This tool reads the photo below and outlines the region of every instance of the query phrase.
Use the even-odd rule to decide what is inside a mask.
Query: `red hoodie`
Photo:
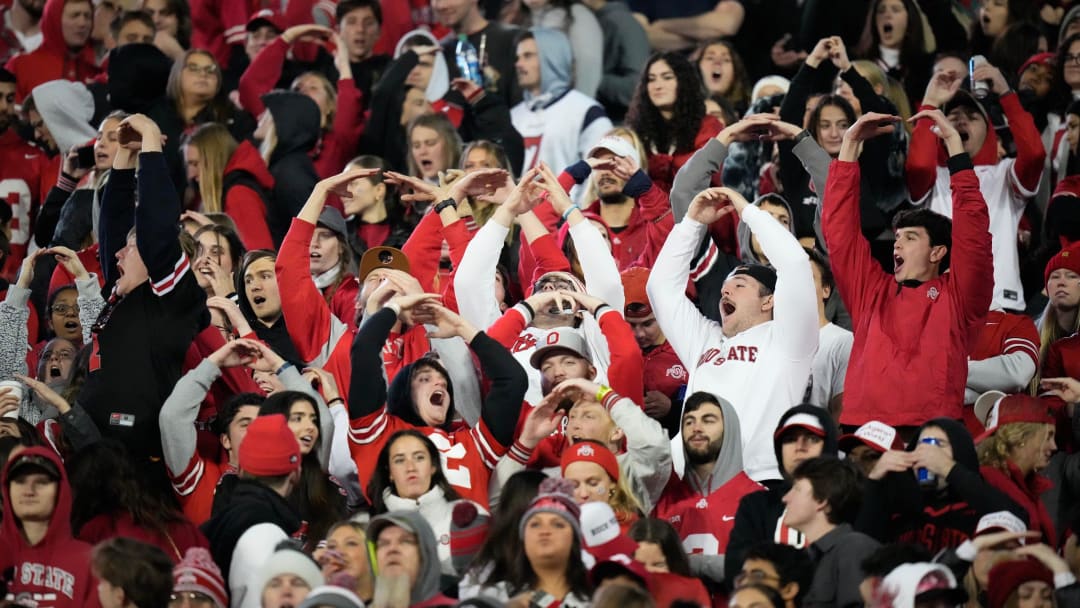
[[[18,55],[9,60],[5,67],[16,76],[17,83],[16,96],[20,103],[36,86],[53,80],[64,79],[79,82],[89,82],[100,72],[92,45],[87,44],[75,51],[71,50],[64,41],[61,26],[61,20],[66,0],[47,0],[40,23],[43,39],[41,46],[31,53]]]
[[[63,465],[56,453],[45,447],[31,447],[21,452],[19,456],[34,455],[48,459],[56,466],[60,473],[55,506],[44,538],[32,547],[24,536],[14,513],[8,488],[10,468],[14,461],[9,461],[4,474],[4,514],[0,536],[0,572],[15,568],[6,599],[31,603],[39,608],[79,608],[100,606],[97,591],[97,582],[91,572],[90,557],[91,545],[74,539],[70,526],[71,492]]]
[[[266,220],[266,203],[260,193],[241,183],[233,186],[225,194],[224,211],[235,221],[240,238],[247,250],[275,248]],[[243,141],[238,146],[227,163],[224,172],[225,177],[234,172],[246,172],[261,186],[266,193],[270,193],[274,185],[274,180],[261,156],[253,145],[247,141]]]

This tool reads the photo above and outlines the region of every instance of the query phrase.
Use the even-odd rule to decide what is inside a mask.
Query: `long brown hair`
[[[208,101],[205,107],[211,109],[214,121],[224,121],[228,112],[228,106],[222,102],[223,75],[221,68],[216,59],[209,51],[198,49],[188,49],[179,59],[174,62],[167,81],[166,90],[167,97],[173,101],[176,110],[183,120],[185,113],[185,103],[182,87],[182,75],[189,59],[195,55],[200,55],[209,59],[213,64],[216,70],[218,85],[213,98]]]
[[[410,122],[407,128],[406,142],[408,147],[407,158],[408,174],[414,176],[421,176],[420,170],[413,157],[411,150],[412,134],[417,127],[424,127],[436,131],[443,142],[444,170],[457,167],[460,162],[462,145],[460,136],[448,118],[442,113],[418,115]]]
[[[187,145],[195,147],[199,155],[199,178],[198,182],[203,212],[224,212],[224,198],[223,185],[225,168],[237,148],[238,144],[225,126],[219,123],[207,123],[197,128],[188,140]]]

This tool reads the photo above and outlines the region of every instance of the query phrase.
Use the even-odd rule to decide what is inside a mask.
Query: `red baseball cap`
[[[276,11],[269,9],[262,9],[252,14],[247,23],[246,27],[246,31],[253,32],[263,25],[268,25],[274,28],[280,34],[286,29],[284,17]]]
[[[774,434],[774,439],[779,439],[783,434],[792,429],[796,428],[800,428],[820,437],[825,438],[826,432],[821,422],[817,417],[807,413],[798,413],[791,416],[784,421],[783,425],[776,430]]]
[[[979,443],[991,436],[1002,426],[1014,423],[1027,422],[1031,423],[1054,424],[1055,419],[1047,403],[1040,399],[1029,395],[1021,394],[1000,396],[987,409],[986,404],[991,400],[981,397],[976,403],[976,415],[984,423],[985,431],[975,438],[975,442]],[[986,413],[980,416],[982,412]]]
[[[598,465],[616,482],[620,477],[620,470],[618,462],[615,456],[608,448],[596,441],[582,441],[564,449],[561,459],[561,471],[564,475],[569,465],[576,462],[590,462]]]
[[[650,274],[650,269],[639,267],[631,267],[620,274],[625,296],[624,318],[644,318],[653,314],[650,301],[646,291],[646,287]]]
[[[1035,64],[1040,64],[1052,69],[1054,66],[1056,58],[1054,53],[1050,52],[1045,52],[1033,55],[1026,60],[1017,71],[1018,76],[1023,74],[1027,68]]]

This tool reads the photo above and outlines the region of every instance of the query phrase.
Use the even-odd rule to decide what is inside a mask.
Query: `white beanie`
[[[324,585],[324,578],[319,567],[310,557],[298,550],[289,548],[279,548],[263,564],[259,570],[259,584],[256,591],[261,595],[267,585],[274,577],[285,574],[294,575],[304,580],[311,589]]]
[[[35,107],[56,143],[61,156],[65,156],[72,147],[86,145],[96,138],[96,130],[90,125],[95,109],[93,96],[84,84],[65,80],[53,80],[35,87],[32,92]]]

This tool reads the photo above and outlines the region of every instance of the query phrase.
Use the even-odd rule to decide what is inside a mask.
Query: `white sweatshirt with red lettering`
[[[746,473],[756,481],[781,478],[775,457],[772,435],[781,416],[787,409],[800,403],[805,392],[818,342],[817,296],[808,256],[792,234],[767,213],[750,204],[741,213],[742,221],[749,226],[777,273],[773,319],[726,338],[720,324],[705,317],[685,295],[691,262],[706,231],[707,226],[687,217],[674,227],[656,261],[647,286],[649,297],[657,320],[666,337],[690,374],[686,395],[703,390],[731,401],[737,411],[742,431],[743,457]],[[681,476],[684,464],[681,433],[673,439],[672,457],[676,472]]]

